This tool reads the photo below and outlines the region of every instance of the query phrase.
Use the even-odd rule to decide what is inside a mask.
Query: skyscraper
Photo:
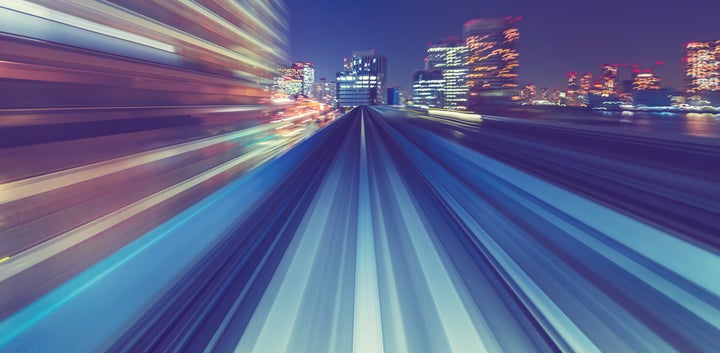
[[[373,105],[382,104],[384,92],[383,88],[386,84],[387,62],[385,56],[375,55],[374,50],[368,51],[353,52],[352,59],[345,59],[344,65],[345,71],[337,72],[337,84],[338,106],[345,108],[349,108],[364,105]]]
[[[686,92],[687,96],[695,99],[715,100],[720,101],[717,96],[720,96],[720,40],[712,40],[714,41],[696,42],[688,43],[684,45],[683,69],[686,83]]]
[[[296,61],[289,66],[280,68],[280,71],[282,76],[275,79],[275,90],[279,93],[295,96],[302,95],[306,97],[312,97],[312,92],[314,80],[314,64],[310,62],[304,62]]]
[[[315,67],[314,63],[308,62],[296,62],[292,65],[301,68],[302,86],[302,95],[306,97],[312,97],[312,90],[314,82]]]
[[[568,82],[567,80],[566,97],[566,104],[572,106],[577,106],[583,104],[580,98],[580,86],[578,80],[578,72],[568,72],[567,75]]]
[[[333,106],[337,103],[336,99],[337,93],[337,82],[327,82],[326,78],[321,78],[313,84],[313,96],[317,101]]]
[[[421,70],[414,73],[413,78],[413,103],[416,105],[424,105],[433,108],[440,108],[444,106],[445,92],[444,94],[445,81],[441,70]]]
[[[653,74],[648,70],[645,72],[639,73],[635,75],[632,84],[633,90],[639,91],[656,90],[660,90],[660,85],[661,79]]]
[[[534,84],[530,83],[525,85],[523,89],[521,91],[522,102],[525,104],[532,104],[533,102],[536,98],[536,87]]]
[[[541,90],[541,92],[540,99],[544,101],[549,101],[550,99],[550,93],[549,88],[545,87],[544,86]]]
[[[602,85],[601,95],[606,97],[617,94],[619,86],[618,79],[618,71],[619,65],[615,64],[603,64],[601,67],[601,71],[600,82]]]
[[[277,81],[278,91],[282,93],[293,96],[300,95],[302,94],[302,81],[303,77],[302,73],[302,69],[293,65],[281,68],[282,77]]]
[[[466,77],[468,70],[466,64],[468,51],[464,40],[457,38],[449,38],[445,40],[434,44],[428,48],[425,63],[425,70],[441,70],[444,81],[444,97],[443,107],[447,109],[465,109],[467,105],[468,88],[466,82]]]
[[[592,87],[593,81],[593,75],[591,72],[587,72],[581,76],[580,81],[579,91],[581,95],[587,95],[590,91]]]
[[[510,104],[520,100],[518,79],[519,57],[517,46],[519,39],[519,31],[516,25],[520,18],[509,17],[502,20],[494,19],[483,19],[471,20],[464,25],[464,36],[468,50],[468,71],[466,79],[469,92],[468,103],[470,107],[476,107],[483,104]]]
[[[387,104],[390,105],[399,105],[400,103],[400,93],[398,88],[397,88],[392,87],[387,89]]]

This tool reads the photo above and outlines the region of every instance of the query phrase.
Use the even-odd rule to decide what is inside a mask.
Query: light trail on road
[[[706,217],[716,217],[720,181],[702,161],[718,162],[717,145],[711,142],[680,145],[664,140],[617,136],[625,151],[648,150],[644,165],[634,153],[612,155],[613,148],[590,150],[609,136],[585,130],[508,122],[449,117],[434,119],[396,109],[360,107],[325,127],[291,149],[237,179],[28,304],[14,309],[0,323],[0,351],[14,352],[358,352],[714,352],[720,345],[720,263],[715,220],[689,217],[683,207],[692,206]],[[682,185],[674,189],[667,179],[677,177]],[[576,144],[572,133],[585,136],[584,144]],[[534,138],[527,138],[526,129],[535,129]],[[78,259],[58,257],[71,264]],[[672,158],[695,155],[694,160]],[[8,269],[0,262],[0,275]]]

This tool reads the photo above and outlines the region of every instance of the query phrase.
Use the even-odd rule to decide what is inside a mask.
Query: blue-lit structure
[[[400,103],[400,93],[398,88],[397,88],[392,87],[387,89],[387,104],[390,105],[399,105]]]
[[[434,108],[441,108],[445,106],[445,97],[446,99],[445,88],[446,85],[442,70],[418,70],[413,75],[413,104],[423,106]]]
[[[384,56],[375,54],[374,50],[364,51],[353,52],[351,58],[346,58],[344,65],[345,70],[337,73],[337,95],[338,105],[342,108],[349,108],[366,105],[377,105],[383,103],[383,94],[387,79],[387,60]]]

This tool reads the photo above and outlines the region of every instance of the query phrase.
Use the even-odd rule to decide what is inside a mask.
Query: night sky
[[[656,71],[663,79],[663,86],[681,88],[681,45],[690,41],[720,39],[720,0],[517,0],[497,1],[475,0],[286,0],[290,13],[290,35],[291,59],[313,61],[316,65],[316,76],[334,80],[336,72],[342,69],[342,59],[353,51],[371,49],[388,58],[389,84],[400,84],[409,93],[413,70],[422,69],[427,45],[452,35],[461,36],[463,23],[474,18],[523,16],[520,26],[520,82],[542,86],[563,88],[567,71],[591,72],[598,76],[601,63],[636,63],[647,67],[660,60],[666,64]]]

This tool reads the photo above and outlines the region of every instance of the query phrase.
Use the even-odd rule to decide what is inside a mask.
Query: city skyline
[[[575,2],[563,0],[548,4],[519,0],[496,4],[484,4],[463,0],[449,1],[441,8],[428,1],[399,1],[388,3],[371,0],[362,9],[347,1],[322,1],[292,0],[287,2],[290,12],[290,54],[293,60],[308,60],[316,63],[318,77],[332,78],[341,69],[342,59],[351,51],[372,48],[388,57],[388,85],[401,85],[403,89],[410,90],[413,72],[423,69],[423,62],[428,46],[451,36],[461,36],[463,23],[476,18],[504,18],[508,16],[522,16],[519,27],[522,34],[519,46],[520,59],[520,83],[534,83],[539,87],[564,88],[567,71],[598,72],[603,63],[628,63],[648,67],[659,60],[667,63],[656,73],[661,77],[664,87],[683,89],[681,62],[684,43],[716,39],[719,26],[714,26],[713,13],[720,9],[720,5],[698,0],[635,1],[631,3],[614,0],[585,4],[580,8]],[[354,33],[361,19],[380,25],[362,27],[363,33]]]

